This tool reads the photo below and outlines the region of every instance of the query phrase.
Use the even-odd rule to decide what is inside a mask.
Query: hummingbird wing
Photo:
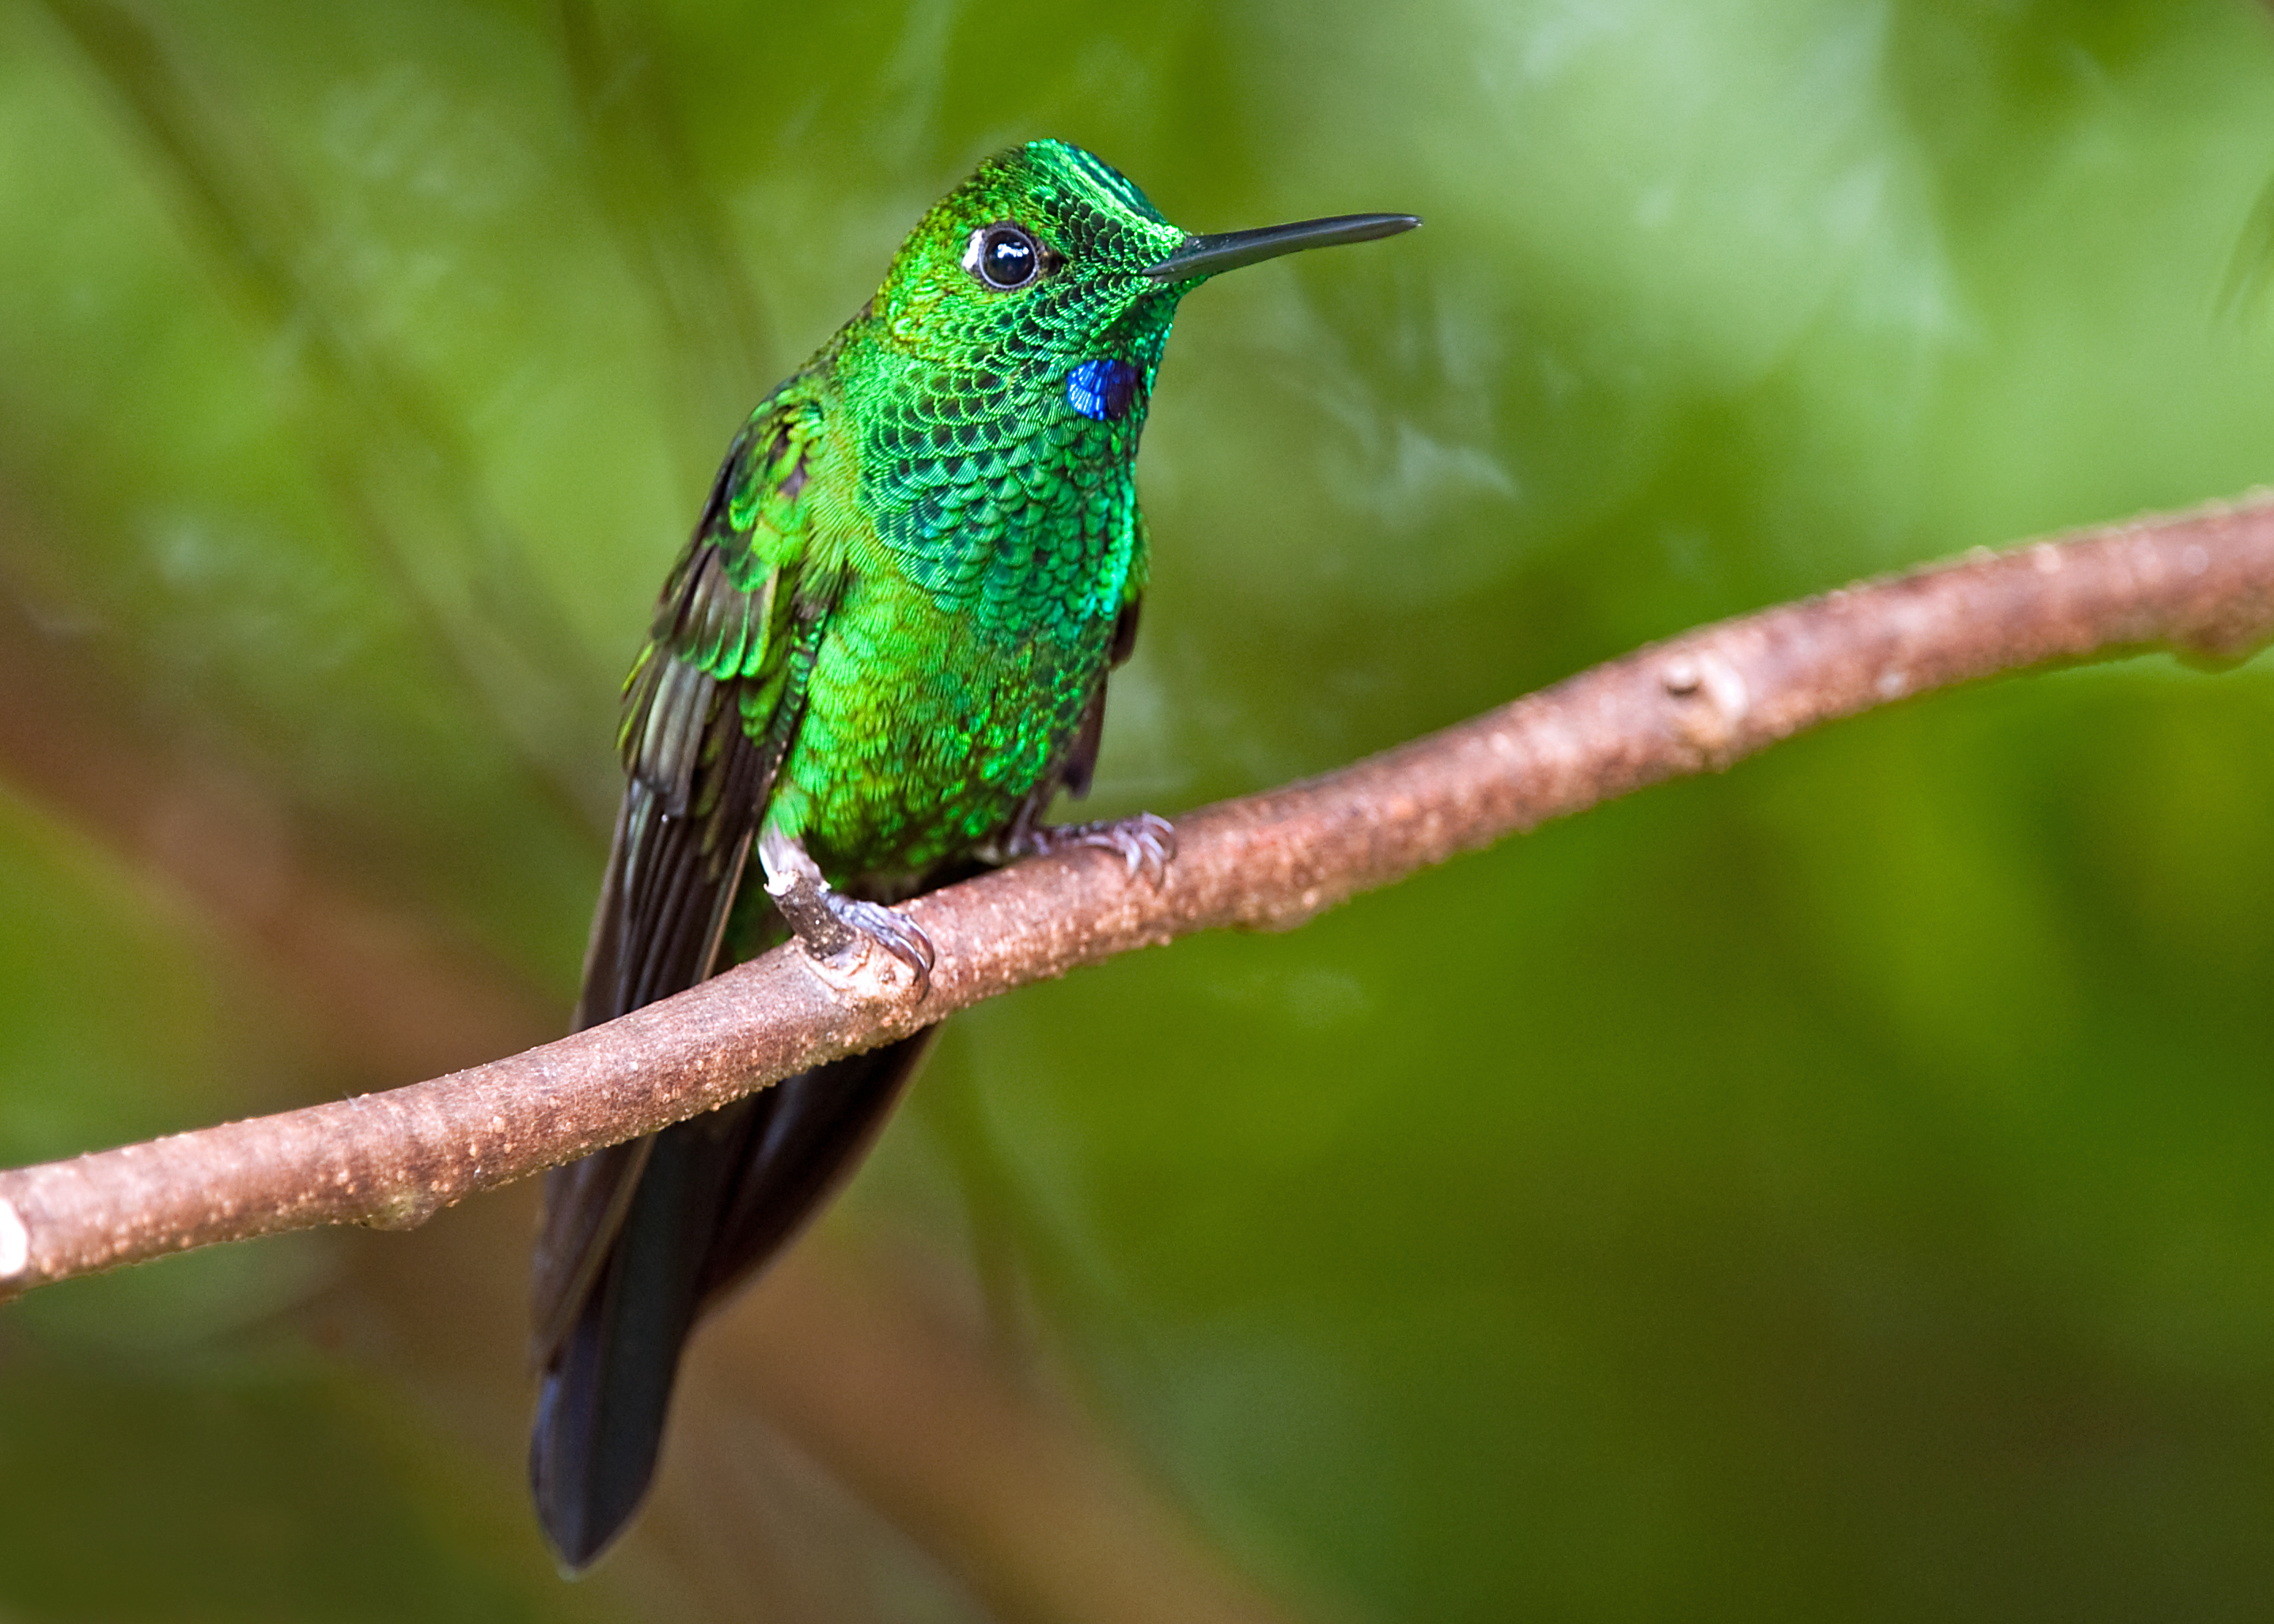
[[[712,973],[754,829],[800,706],[798,647],[817,641],[826,605],[796,606],[801,561],[794,503],[809,427],[794,410],[760,411],[730,449],[693,540],[667,578],[647,643],[627,680],[619,742],[628,775],[589,945],[575,1025],[581,1030],[697,983]],[[534,1352],[549,1360],[586,1296],[653,1146],[642,1139],[549,1174],[534,1269]],[[767,504],[763,494],[787,485],[789,500]]]
[[[1046,777],[1031,809],[1038,816],[1059,787],[1075,800],[1085,798],[1090,788],[1102,736],[1107,686],[1101,680],[1086,706],[1071,745],[1053,774]],[[1133,591],[1122,606],[1115,623],[1108,657],[1108,671],[1125,664],[1133,649],[1141,605],[1141,594]]]
[[[605,1151],[549,1175],[534,1274],[534,1353],[544,1372],[531,1451],[531,1485],[545,1532],[566,1565],[580,1569],[600,1553],[631,1517],[651,1482],[683,1342],[702,1312],[785,1244],[859,1160],[930,1044],[926,1034],[792,1078],[659,1134]],[[807,568],[797,509],[818,414],[810,405],[768,403],[731,449],[692,544],[667,581],[649,643],[628,680],[621,743],[629,777],[588,952],[576,1024],[591,1025],[693,985],[718,969],[753,836],[802,707],[802,683],[828,619],[831,571]]]

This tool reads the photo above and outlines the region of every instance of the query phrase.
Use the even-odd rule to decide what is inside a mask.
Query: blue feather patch
[[[1116,359],[1091,359],[1076,365],[1066,377],[1066,397],[1069,406],[1079,414],[1095,420],[1115,420],[1126,416],[1135,398],[1140,380],[1139,370],[1132,364]]]

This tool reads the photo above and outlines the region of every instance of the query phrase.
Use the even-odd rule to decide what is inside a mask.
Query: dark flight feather
[[[727,1108],[550,1173],[533,1282],[533,1356],[544,1372],[530,1466],[540,1520],[564,1564],[585,1567],[623,1527],[651,1482],[681,1346],[702,1312],[785,1244],[858,1162],[930,1044],[923,1034],[787,1079]],[[621,737],[628,778],[587,956],[576,1026],[594,1025],[691,986],[715,972],[756,829],[802,703],[801,685],[829,608],[828,598],[797,580],[795,556],[779,533],[764,538],[790,556],[766,566],[755,552],[771,518],[763,485],[797,494],[804,422],[787,410],[752,424],[730,453],[696,536],[663,592],[649,646],[628,682]]]

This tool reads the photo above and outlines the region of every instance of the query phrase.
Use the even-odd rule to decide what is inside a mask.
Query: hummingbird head
[[[991,156],[923,218],[896,257],[875,309],[892,342],[914,356],[960,369],[978,365],[1005,379],[1007,395],[1030,409],[1039,395],[1063,396],[1066,410],[1095,420],[1115,421],[1141,410],[1182,296],[1217,272],[1299,249],[1392,234],[1419,222],[1404,215],[1350,216],[1215,237],[1195,237],[1166,222],[1139,187],[1096,155],[1064,141],[1043,139]]]
[[[1037,140],[991,156],[924,217],[898,254],[877,299],[877,314],[894,343],[913,355],[960,370],[978,367],[1003,380],[1002,404],[1028,417],[1063,397],[1075,403],[1062,407],[1094,418],[1122,418],[1141,406],[1184,289],[1156,282],[1143,273],[1175,252],[1187,235],[1165,221],[1134,183],[1086,151],[1058,140]]]
[[[1139,533],[1132,471],[1156,374],[1180,298],[1216,272],[1296,249],[1389,234],[1419,222],[1407,216],[1355,216],[1213,237],[1192,236],[1165,221],[1137,186],[1096,156],[1063,141],[1040,139],[995,155],[929,212],[900,248],[838,372],[862,424],[861,497],[881,537],[915,582],[947,604],[977,604],[975,627],[1031,635],[1040,598],[1059,604],[1067,635],[1092,635],[1118,613]]]

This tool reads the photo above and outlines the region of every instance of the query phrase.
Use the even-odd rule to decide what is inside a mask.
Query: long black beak
[[[1422,223],[1419,216],[1382,214],[1337,216],[1211,236],[1188,236],[1176,252],[1141,273],[1156,282],[1167,283],[1198,279],[1302,250],[1370,240],[1399,234]]]

